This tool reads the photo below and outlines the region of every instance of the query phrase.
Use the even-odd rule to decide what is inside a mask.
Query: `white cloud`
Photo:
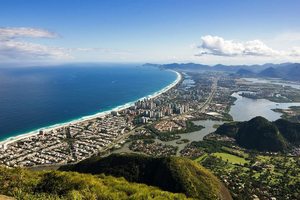
[[[8,40],[6,41],[0,41],[0,56],[3,60],[5,58],[10,60],[17,59],[15,60],[24,59],[43,59],[47,58],[56,59],[63,59],[71,57],[61,48],[54,47],[50,47],[43,45],[32,43],[25,42],[21,41]]]
[[[133,52],[119,49],[104,48],[94,47],[84,47],[70,48],[52,47],[44,45],[26,41],[27,38],[49,38],[51,39],[59,37],[57,34],[43,29],[22,27],[18,28],[10,27],[0,27],[0,62],[4,63],[9,62],[22,62],[45,61],[55,61],[67,60],[72,59],[73,61],[77,59],[87,59],[88,61],[96,59],[104,59],[111,56],[113,61],[117,58],[123,58],[128,56],[132,56]]]
[[[271,45],[272,45],[272,48],[280,49],[286,51],[290,51],[288,50],[295,51],[292,49],[297,48],[299,48],[300,46],[300,32],[284,32],[275,36],[274,38],[270,37],[265,39],[265,43],[266,42]]]
[[[300,58],[300,47],[295,47],[291,50],[290,55],[293,56],[298,57],[299,56]]]
[[[197,46],[196,55],[194,51],[194,57],[198,63],[199,62],[209,64],[216,64],[220,63],[225,64],[260,64],[272,62],[272,63],[293,62],[300,62],[300,43],[297,43],[298,38],[298,34],[287,34],[283,36],[270,37],[266,40],[263,41],[258,39],[249,41],[245,41],[227,40],[221,37],[217,36],[208,35],[201,37],[201,44]]]
[[[35,38],[53,38],[57,37],[57,33],[50,32],[42,29],[28,28],[23,27],[19,28],[0,28],[0,57],[2,62],[13,61],[18,61],[23,60],[21,61],[48,59],[69,59],[70,55],[62,48],[56,47],[51,47],[44,45],[24,41],[26,37]]]
[[[41,38],[54,38],[58,36],[57,34],[46,30],[36,28],[18,27],[0,27],[0,38],[3,39],[8,39],[24,37]]]
[[[215,36],[207,35],[202,37],[201,36],[202,42],[202,43],[198,48],[200,49],[200,53],[196,54],[199,56],[204,55],[229,56],[277,56],[282,54],[283,52],[276,51],[269,47],[261,41],[260,40],[256,40],[244,42],[237,42],[230,40],[226,40],[221,37]]]
[[[243,55],[263,56],[277,56],[283,53],[280,52],[273,49],[269,47],[261,41],[259,40],[252,40],[254,41],[250,41],[246,42],[243,44],[244,48],[242,52]]]
[[[273,40],[274,41],[283,43],[281,42],[299,42],[300,40],[300,33],[298,32],[286,32],[282,33],[276,36]]]

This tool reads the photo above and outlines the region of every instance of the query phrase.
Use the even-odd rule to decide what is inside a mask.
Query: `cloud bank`
[[[0,38],[10,38],[10,39],[14,38],[23,37],[42,38],[53,38],[57,37],[57,34],[46,30],[36,28],[18,27],[19,28],[13,27],[8,27],[4,28],[0,28]]]
[[[215,36],[207,35],[202,37],[201,36],[202,44],[197,48],[201,51],[195,55],[198,56],[208,55],[221,56],[233,57],[242,56],[252,56],[273,57],[288,56],[295,57],[300,56],[300,48],[295,48],[289,51],[281,51],[275,50],[269,47],[260,40],[255,40],[243,42],[238,42],[230,40],[226,40],[221,37]]]
[[[6,27],[2,27],[0,30],[0,56],[1,60],[8,61],[26,60],[49,59],[65,59],[70,58],[69,54],[61,48],[55,47],[51,47],[44,45],[25,41],[26,38],[57,38],[58,36],[57,34],[46,30],[34,28],[28,28],[24,27],[16,28]]]

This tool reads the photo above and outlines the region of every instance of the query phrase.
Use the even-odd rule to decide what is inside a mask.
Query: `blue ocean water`
[[[39,67],[7,68],[0,69],[0,140],[23,133],[47,126],[65,122],[85,116],[108,110],[126,103],[131,102],[160,90],[176,80],[176,74],[170,71],[161,70],[154,67],[140,67],[125,65],[118,65],[110,66],[106,65],[92,66],[86,65],[71,66]]]

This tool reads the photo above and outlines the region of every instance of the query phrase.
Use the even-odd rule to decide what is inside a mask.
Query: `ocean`
[[[152,94],[164,88],[174,82],[177,77],[176,73],[164,70],[154,67],[144,67],[132,65],[79,65],[68,65],[45,67],[0,68],[0,140],[15,136],[45,127],[78,119],[82,117],[110,110],[114,108],[139,99]]]

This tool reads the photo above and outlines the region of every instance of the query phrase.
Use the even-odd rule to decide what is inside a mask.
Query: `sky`
[[[142,63],[149,62],[154,63],[193,62],[207,64],[260,64],[265,63],[300,62],[300,1],[295,0],[160,0],[0,0],[0,65],[11,64],[28,64],[90,62],[135,63]]]

